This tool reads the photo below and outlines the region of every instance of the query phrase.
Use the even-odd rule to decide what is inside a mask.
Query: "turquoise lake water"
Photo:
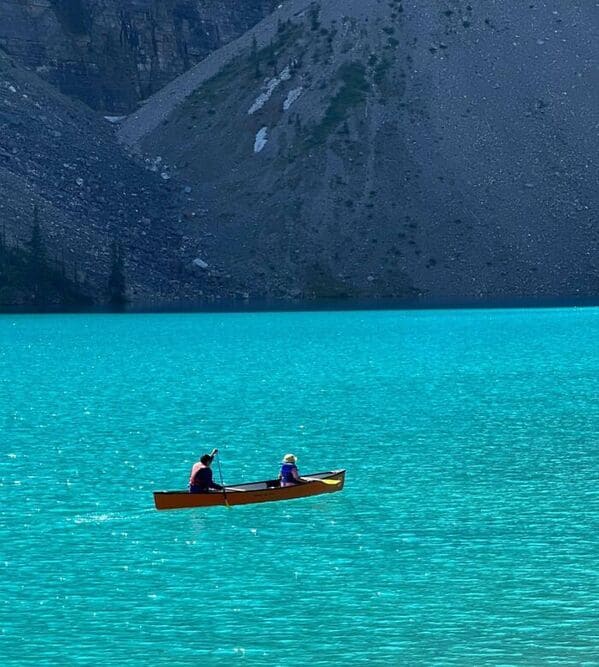
[[[599,665],[599,309],[583,309],[473,311],[31,316],[0,316],[0,665],[97,665]],[[185,488],[191,463],[211,447],[220,446],[226,482],[275,477],[282,454],[295,452],[302,473],[345,467],[348,471],[344,492],[303,500],[242,507],[158,513],[153,508],[152,489]]]

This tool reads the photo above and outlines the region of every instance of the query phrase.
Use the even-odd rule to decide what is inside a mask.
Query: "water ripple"
[[[598,309],[552,311],[316,313],[307,314],[0,317],[0,422],[4,433],[0,458],[0,664],[5,665],[45,664],[260,665],[599,665],[599,313]],[[285,451],[298,453],[302,471],[347,466],[347,485],[343,493],[290,503],[159,514],[152,509],[151,489],[184,487],[190,463],[212,446],[220,446],[227,481],[271,477]]]

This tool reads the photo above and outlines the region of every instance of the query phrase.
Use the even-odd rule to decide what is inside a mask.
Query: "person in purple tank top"
[[[292,454],[286,454],[283,459],[279,476],[282,487],[306,483],[305,480],[302,479],[300,475],[296,464],[297,458]]]
[[[212,490],[223,490],[222,486],[213,481],[212,471],[210,467],[215,456],[219,451],[215,449],[209,454],[204,454],[197,463],[194,464],[191,471],[189,483],[189,493],[206,493]]]

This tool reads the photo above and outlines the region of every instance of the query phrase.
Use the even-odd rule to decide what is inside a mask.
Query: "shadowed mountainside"
[[[143,154],[168,160],[174,175],[190,185],[188,235],[206,238],[206,252],[220,260],[249,293],[288,296],[385,296],[485,297],[590,295],[599,293],[597,154],[596,110],[599,106],[595,8],[559,1],[539,3],[491,2],[482,7],[459,0],[435,1],[322,0],[315,2],[292,0],[238,40],[227,45],[161,91],[127,119],[120,131],[121,139]]]
[[[78,290],[95,302],[106,301],[111,264],[111,248],[115,242],[122,246],[128,298],[134,301],[168,302],[226,291],[221,278],[203,271],[196,273],[189,266],[198,253],[198,240],[187,239],[179,232],[180,200],[178,186],[171,184],[169,174],[153,165],[142,165],[129,158],[118,143],[110,126],[83,105],[70,100],[32,74],[23,70],[0,52],[0,229],[3,243],[10,251],[0,273],[3,303],[29,303],[33,290],[28,289],[23,254],[30,243],[36,209],[46,254],[51,264],[75,283]],[[64,291],[70,301],[74,285]],[[54,289],[49,300],[61,299]]]
[[[162,303],[221,297],[429,297],[435,299],[596,296],[599,292],[597,153],[596,110],[599,106],[596,21],[592,7],[558,0],[534,4],[489,2],[482,8],[463,1],[287,0],[272,14],[161,89],[120,125],[118,145],[113,128],[86,106],[65,96],[0,51],[0,164],[1,300],[5,303],[39,302],[42,284],[50,302],[107,301],[110,292],[113,248],[122,259],[127,298],[134,302]],[[264,14],[273,3],[254,1],[240,9],[221,3],[204,3],[201,9],[231,28],[225,41]],[[12,11],[35,11],[37,29],[52,17],[79,36],[69,47],[86,43],[59,1],[11,4]],[[144,76],[161,83],[172,77],[179,52],[164,36],[158,69],[140,67],[139,85],[127,104],[147,91]],[[29,250],[36,209],[48,267],[43,273]],[[120,95],[131,95],[131,79],[115,75],[111,83]],[[35,55],[48,78],[57,61],[46,52]],[[115,5],[106,0],[94,4],[98,17],[112,15]],[[0,30],[18,40],[23,25],[14,21]],[[136,21],[154,16],[140,0]],[[172,0],[162,10],[200,5]],[[123,56],[121,74],[145,52],[143,47],[131,62]],[[168,32],[171,18],[164,15],[159,28]]]

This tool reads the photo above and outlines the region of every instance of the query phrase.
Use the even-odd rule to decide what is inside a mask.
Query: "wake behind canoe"
[[[259,503],[308,497],[341,491],[344,485],[346,470],[339,470],[313,474],[303,476],[311,480],[303,484],[281,487],[278,480],[271,480],[226,486],[225,492],[221,491],[213,491],[206,493],[190,493],[186,491],[159,491],[153,492],[156,510],[168,510],[225,505],[229,506]]]

